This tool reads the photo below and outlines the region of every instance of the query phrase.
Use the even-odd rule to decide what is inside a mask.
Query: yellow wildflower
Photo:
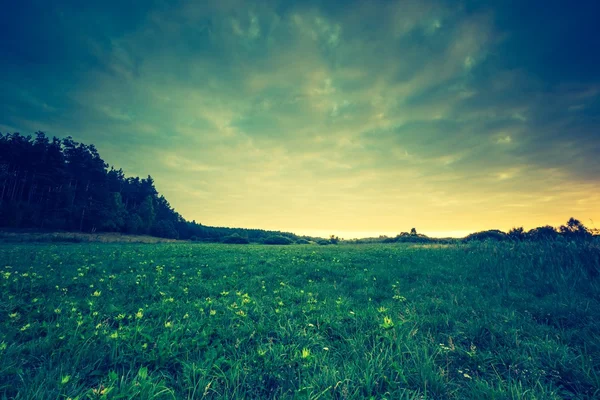
[[[301,353],[301,357],[304,359],[306,359],[310,357],[311,353],[309,349],[307,348],[303,348]]]
[[[381,325],[381,327],[385,329],[389,329],[393,327],[394,325],[392,318],[387,316],[383,318],[385,319]]]

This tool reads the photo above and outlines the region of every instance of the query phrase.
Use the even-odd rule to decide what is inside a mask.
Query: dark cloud
[[[597,22],[597,17],[600,13],[600,2],[593,0],[584,0],[573,3],[567,3],[559,0],[537,1],[522,1],[512,0],[504,3],[495,13],[498,26],[506,32],[506,41],[500,49],[504,67],[511,68],[525,66],[530,73],[542,79],[549,85],[557,84],[566,81],[585,83],[600,81],[600,54],[594,50],[600,47],[600,26]]]

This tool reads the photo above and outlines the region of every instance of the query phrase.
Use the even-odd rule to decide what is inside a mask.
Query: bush
[[[317,241],[317,244],[322,245],[328,245],[332,244],[330,240],[326,240],[322,239]]]
[[[463,239],[465,242],[474,241],[474,240],[479,241],[489,240],[502,241],[506,240],[509,238],[507,234],[499,230],[489,230],[487,231],[477,232],[467,236]]]
[[[263,244],[272,245],[288,245],[293,243],[294,242],[290,239],[286,237],[282,236],[270,236],[263,240]]]
[[[439,243],[443,242],[443,240],[432,238],[430,238],[424,235],[418,234],[417,235],[399,236],[397,236],[395,242],[400,243],[415,243],[420,244],[435,243]]]
[[[573,218],[570,218],[566,225],[559,226],[559,230],[562,236],[571,239],[589,239],[593,236],[589,229],[578,220]]]
[[[222,239],[222,243],[229,244],[249,244],[249,240],[246,238],[240,236],[236,233],[232,234],[232,235],[225,237]]]
[[[558,232],[551,226],[542,226],[544,227],[539,227],[531,230],[527,232],[526,237],[535,241],[543,241],[554,240],[558,238],[559,236]]]
[[[508,235],[511,239],[516,241],[520,241],[524,240],[526,236],[523,227],[516,227],[511,229],[508,233]]]
[[[301,238],[296,240],[296,244],[310,244],[310,241]]]

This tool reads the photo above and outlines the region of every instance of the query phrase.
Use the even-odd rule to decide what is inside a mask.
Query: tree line
[[[600,233],[597,228],[587,228],[580,220],[571,217],[565,224],[555,228],[549,225],[534,228],[526,232],[523,227],[516,227],[506,232],[498,230],[490,230],[473,233],[462,239],[467,242],[475,240],[490,240],[505,241],[509,240],[516,241],[542,241],[566,239],[571,240],[586,240],[591,239]]]
[[[531,229],[527,231],[522,227],[517,227],[513,228],[507,232],[495,229],[477,232],[470,234],[463,238],[432,238],[422,234],[417,233],[415,228],[412,228],[410,232],[403,232],[393,237],[383,235],[378,237],[351,240],[345,242],[355,244],[380,243],[391,243],[442,244],[465,243],[476,241],[544,241],[567,240],[588,240],[600,237],[600,231],[595,228],[588,228],[580,221],[574,218],[570,218],[565,224],[555,228],[549,225],[544,226]]]
[[[258,242],[271,237],[284,237],[294,241],[299,238],[291,233],[253,229],[212,227],[184,219],[156,189],[152,178],[126,177],[123,171],[109,166],[100,156],[95,146],[76,142],[71,136],[61,139],[47,136],[42,132],[36,132],[34,136],[25,136],[18,133],[0,133],[0,228],[78,231],[83,232],[116,232],[132,234],[145,234],[168,238],[219,241],[234,234],[251,242]]]

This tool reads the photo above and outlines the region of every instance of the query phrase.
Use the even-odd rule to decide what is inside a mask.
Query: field
[[[160,243],[169,243],[178,242],[178,240],[161,238],[147,235],[135,235],[107,232],[93,233],[95,234],[76,232],[47,232],[32,230],[28,232],[21,230],[10,230],[2,229],[0,232],[0,242],[9,243],[29,243],[33,242],[50,243],[54,242],[65,243],[65,242],[76,243],[151,243],[155,244]]]
[[[600,399],[600,251],[598,244],[554,243],[477,244],[444,246],[389,245],[283,246],[192,244],[31,243],[27,244],[0,244],[0,399],[119,399],[268,398],[335,399],[357,398],[396,399]]]

